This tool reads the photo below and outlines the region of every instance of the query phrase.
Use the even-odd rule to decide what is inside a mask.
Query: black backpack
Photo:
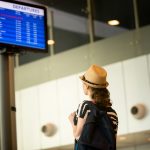
[[[91,102],[89,102],[87,101],[91,111],[87,117],[86,121],[85,123],[80,137],[76,144],[76,150],[116,150],[116,140],[115,133],[113,128],[111,119],[109,117],[104,109],[100,108],[99,108]]]

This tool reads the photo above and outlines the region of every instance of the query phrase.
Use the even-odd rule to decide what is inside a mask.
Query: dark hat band
[[[91,84],[96,85],[105,86],[107,84],[96,84],[87,80],[86,79],[84,75],[83,76],[83,80],[88,83]]]

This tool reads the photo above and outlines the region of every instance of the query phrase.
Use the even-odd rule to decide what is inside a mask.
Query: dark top
[[[83,118],[84,118],[87,113],[90,113],[90,108],[88,103],[85,102],[88,100],[85,100],[81,103],[80,103],[76,112],[76,114],[74,118],[74,125],[77,125],[78,119],[78,117]],[[113,127],[115,134],[117,134],[118,126],[118,117],[116,112],[112,107],[108,107],[105,109],[108,115],[112,121]]]

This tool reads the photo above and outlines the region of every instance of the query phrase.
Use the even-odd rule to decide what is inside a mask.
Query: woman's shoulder
[[[81,111],[89,109],[89,101],[87,100],[83,100],[83,101],[79,103],[78,108],[79,111],[83,110]]]
[[[79,106],[77,110],[77,117],[84,118],[87,112],[89,112],[89,109],[88,100],[86,100],[82,101],[79,105]]]
[[[84,100],[78,105],[81,106],[89,106],[92,102],[89,100]]]

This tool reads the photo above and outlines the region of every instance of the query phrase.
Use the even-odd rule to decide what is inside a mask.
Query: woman
[[[85,100],[81,103],[80,103],[78,108],[76,112],[71,113],[68,118],[72,126],[73,132],[74,137],[76,142],[75,143],[75,149],[77,149],[77,144],[76,144],[81,134],[85,123],[88,115],[89,115],[90,111],[90,107],[87,101],[89,102],[89,101],[93,104],[94,104],[99,108],[103,108],[106,110],[107,114],[111,120],[115,135],[117,135],[118,123],[118,119],[117,114],[113,108],[112,110],[112,105],[110,101],[110,94],[107,88],[108,84],[107,80],[106,82],[107,73],[105,69],[96,65],[92,65],[86,72],[84,75],[80,77],[80,78],[83,83],[83,90],[84,94],[88,96],[90,98],[87,100]]]

